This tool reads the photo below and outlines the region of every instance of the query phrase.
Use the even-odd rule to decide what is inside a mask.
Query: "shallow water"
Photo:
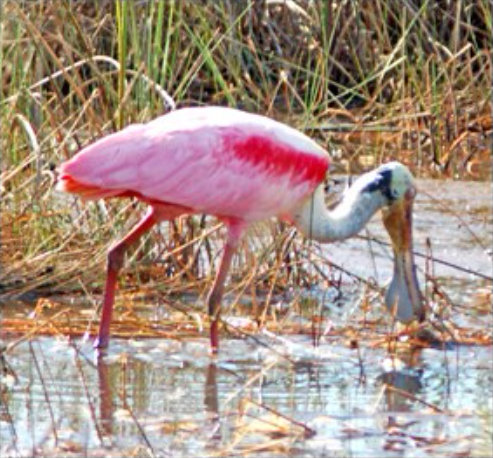
[[[290,337],[290,347],[272,345],[287,357],[245,341],[224,341],[219,359],[213,362],[207,353],[207,340],[198,340],[184,343],[154,340],[139,342],[114,340],[106,357],[98,359],[89,344],[44,338],[19,345],[8,356],[18,378],[15,385],[2,393],[5,402],[0,423],[3,456],[17,452],[22,456],[69,451],[88,455],[131,453],[139,447],[156,456],[206,456],[216,451],[240,452],[262,444],[268,457],[284,450],[299,456],[336,452],[343,456],[437,456],[458,453],[481,453],[491,447],[493,383],[491,369],[492,347],[463,347],[447,351],[429,349],[402,356],[413,364],[397,361],[394,368],[383,350],[362,350],[359,361],[357,353],[344,347],[325,345],[312,349],[305,337]],[[290,423],[285,424],[284,416],[315,431],[313,436],[307,437]],[[384,388],[383,382],[401,391],[394,392]]]
[[[493,416],[492,346],[457,346],[446,349],[402,350],[394,361],[385,348],[374,348],[362,342],[359,349],[350,349],[347,342],[323,339],[317,348],[308,336],[261,334],[257,340],[223,339],[218,359],[209,357],[207,339],[170,340],[160,339],[135,340],[113,339],[106,355],[98,355],[84,339],[37,337],[10,347],[0,362],[0,456],[198,456],[250,454],[257,456],[436,456],[466,455],[487,456],[492,450]],[[491,253],[492,233],[491,188],[490,184],[422,181],[415,211],[416,250],[425,254],[429,236],[433,256],[491,277],[492,273]],[[452,311],[457,322],[480,330],[492,325],[490,304],[486,310],[474,308],[475,301],[491,292],[491,281],[435,262],[433,269],[441,287],[457,305]],[[388,249],[358,239],[323,247],[324,256],[364,278],[375,277],[380,285],[392,272]],[[340,322],[354,314],[348,299],[333,315]],[[378,216],[369,225],[368,234],[384,238]],[[426,259],[416,258],[422,282]],[[9,346],[19,337],[0,335]],[[3,313],[29,313],[17,307]],[[348,283],[346,299],[356,293]],[[324,296],[318,288],[305,294]]]

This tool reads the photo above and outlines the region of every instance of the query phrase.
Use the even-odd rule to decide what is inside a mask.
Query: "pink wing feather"
[[[136,124],[104,138],[85,148],[72,159],[61,165],[58,188],[91,199],[121,195],[136,195],[144,200],[162,202],[186,207],[196,212],[239,218],[248,222],[285,213],[310,194],[323,179],[328,168],[329,160],[327,153],[313,141],[294,129],[265,117],[222,107],[183,108],[144,124]]]

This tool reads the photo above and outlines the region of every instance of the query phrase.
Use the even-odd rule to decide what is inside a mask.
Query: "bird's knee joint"
[[[207,302],[209,316],[213,317],[217,317],[216,316],[218,312],[218,305],[220,304],[221,296],[221,295],[216,292],[211,292],[208,297]]]
[[[116,271],[120,270],[122,268],[124,260],[125,247],[122,245],[118,245],[111,247],[109,251],[108,250],[107,261],[108,269]]]

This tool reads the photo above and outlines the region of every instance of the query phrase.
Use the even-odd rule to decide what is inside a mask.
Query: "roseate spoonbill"
[[[412,207],[416,191],[413,177],[405,166],[397,162],[391,162],[363,175],[345,192],[341,202],[332,211],[325,207],[323,181],[329,166],[329,157],[326,151],[309,138],[293,128],[263,116],[223,107],[194,107],[176,110],[145,124],[136,124],[107,136],[84,148],[74,157],[59,167],[57,188],[89,200],[113,197],[134,197],[150,205],[147,214],[126,236],[109,249],[107,260],[107,274],[99,332],[94,346],[104,349],[108,344],[117,273],[122,266],[126,248],[158,222],[172,219],[184,214],[202,213],[216,215],[227,227],[227,237],[218,271],[207,299],[208,311],[211,321],[210,335],[212,352],[218,349],[218,319],[225,281],[233,254],[245,229],[253,222],[275,216],[293,224],[306,236],[322,242],[330,242],[355,236],[377,210],[383,209],[383,221],[392,241],[394,256],[393,278],[385,296],[385,304],[399,321],[424,320],[422,299],[416,276],[412,248]]]

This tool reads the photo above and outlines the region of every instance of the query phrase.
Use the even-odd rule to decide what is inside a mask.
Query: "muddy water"
[[[492,347],[457,346],[446,349],[404,350],[393,360],[385,349],[363,346],[358,350],[349,349],[345,342],[323,341],[315,348],[307,336],[276,336],[265,333],[258,336],[260,341],[223,339],[219,358],[213,359],[207,354],[207,340],[113,340],[107,354],[97,355],[87,340],[39,337],[11,346],[0,362],[0,456],[228,456],[251,452],[251,456],[449,456],[455,454],[489,456],[492,446],[493,401]],[[428,237],[434,257],[491,277],[492,218],[490,185],[482,183],[421,182],[415,217],[416,250],[426,253]],[[491,289],[491,281],[469,272],[437,263],[427,267],[424,258],[416,259],[423,279],[425,270],[433,268],[441,287],[458,305],[452,311],[458,320],[479,328],[492,325],[490,309],[480,312],[473,305]],[[375,276],[380,284],[391,274],[388,249],[361,239],[323,248],[324,257],[366,278]],[[384,238],[377,217],[368,227],[368,235]],[[349,304],[341,307],[341,317],[351,318],[355,312]],[[7,346],[15,341],[12,337],[2,336]]]

